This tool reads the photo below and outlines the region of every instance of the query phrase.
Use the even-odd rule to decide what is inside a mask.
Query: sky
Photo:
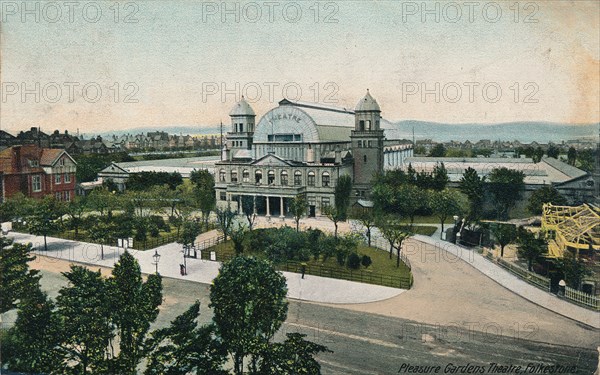
[[[382,115],[390,121],[417,120],[450,123],[497,123],[517,121],[543,121],[574,124],[600,122],[600,1],[517,1],[302,1],[202,2],[175,0],[48,2],[0,1],[0,129],[14,133],[37,125],[47,132],[57,129],[90,133],[133,128],[180,125],[206,127],[229,122],[228,111],[244,94],[259,117],[285,97],[353,108],[368,88],[382,108]]]

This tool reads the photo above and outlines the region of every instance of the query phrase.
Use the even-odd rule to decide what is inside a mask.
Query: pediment
[[[291,164],[277,156],[272,154],[268,154],[259,159],[252,163],[252,165],[261,166],[291,166]]]

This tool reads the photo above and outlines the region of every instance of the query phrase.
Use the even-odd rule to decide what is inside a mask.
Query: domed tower
[[[227,133],[227,147],[233,155],[235,155],[235,151],[244,149],[249,150],[252,148],[252,142],[255,125],[255,112],[242,95],[242,98],[232,109],[229,114],[232,124],[232,131]]]
[[[383,156],[384,132],[380,128],[381,110],[377,102],[367,90],[366,94],[358,103],[355,109],[355,128],[351,133],[352,151],[354,159],[354,184],[355,196],[359,198],[368,197],[372,181],[375,174],[383,172]]]

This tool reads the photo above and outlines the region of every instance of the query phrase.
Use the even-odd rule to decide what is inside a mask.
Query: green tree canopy
[[[36,289],[40,278],[37,270],[31,270],[28,263],[34,260],[33,252],[31,243],[27,244],[13,243],[13,241],[5,237],[0,237],[0,314],[6,312],[15,308],[17,302],[27,296],[32,289]]]
[[[265,348],[286,319],[288,307],[286,296],[287,291],[286,280],[282,274],[276,271],[269,262],[251,257],[236,257],[229,262],[223,264],[218,275],[211,286],[210,295],[211,302],[209,306],[213,309],[215,322],[217,330],[234,362],[234,374],[239,375],[243,373],[245,357],[250,356],[250,361],[251,370],[255,371],[260,358],[261,351]]]
[[[485,194],[485,177],[480,177],[475,169],[470,167],[465,170],[462,177],[461,177],[459,189],[466,195],[469,201],[468,221],[477,221],[481,218],[482,206],[484,202]]]
[[[503,257],[505,247],[509,244],[516,240],[517,236],[517,231],[516,226],[512,224],[498,223],[494,223],[491,227],[492,233],[500,245],[501,247],[501,257]]]
[[[494,168],[489,175],[489,189],[493,199],[496,209],[498,218],[504,220],[508,218],[508,214],[510,209],[515,206],[516,202],[521,198],[521,195],[525,187],[524,180],[525,175],[522,171],[514,170],[502,167],[504,168]]]
[[[542,255],[546,254],[548,250],[546,240],[542,237],[540,237],[533,233],[523,228],[519,228],[518,233],[518,237],[517,241],[518,247],[518,255],[519,257],[527,260],[528,264],[528,270],[531,271],[533,270],[533,263],[539,259]]]
[[[530,197],[528,203],[527,208],[530,213],[534,215],[542,215],[542,210],[543,204],[548,203],[555,205],[567,205],[567,200],[554,187],[550,186],[545,186],[534,191]]]

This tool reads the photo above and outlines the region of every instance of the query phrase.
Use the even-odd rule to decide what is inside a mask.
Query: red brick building
[[[24,145],[22,146],[14,146],[0,151],[0,203],[20,192],[30,198],[40,198],[51,194],[61,201],[69,201],[75,197],[75,182],[76,163],[73,159],[65,150],[57,149],[42,148],[36,145]]]

